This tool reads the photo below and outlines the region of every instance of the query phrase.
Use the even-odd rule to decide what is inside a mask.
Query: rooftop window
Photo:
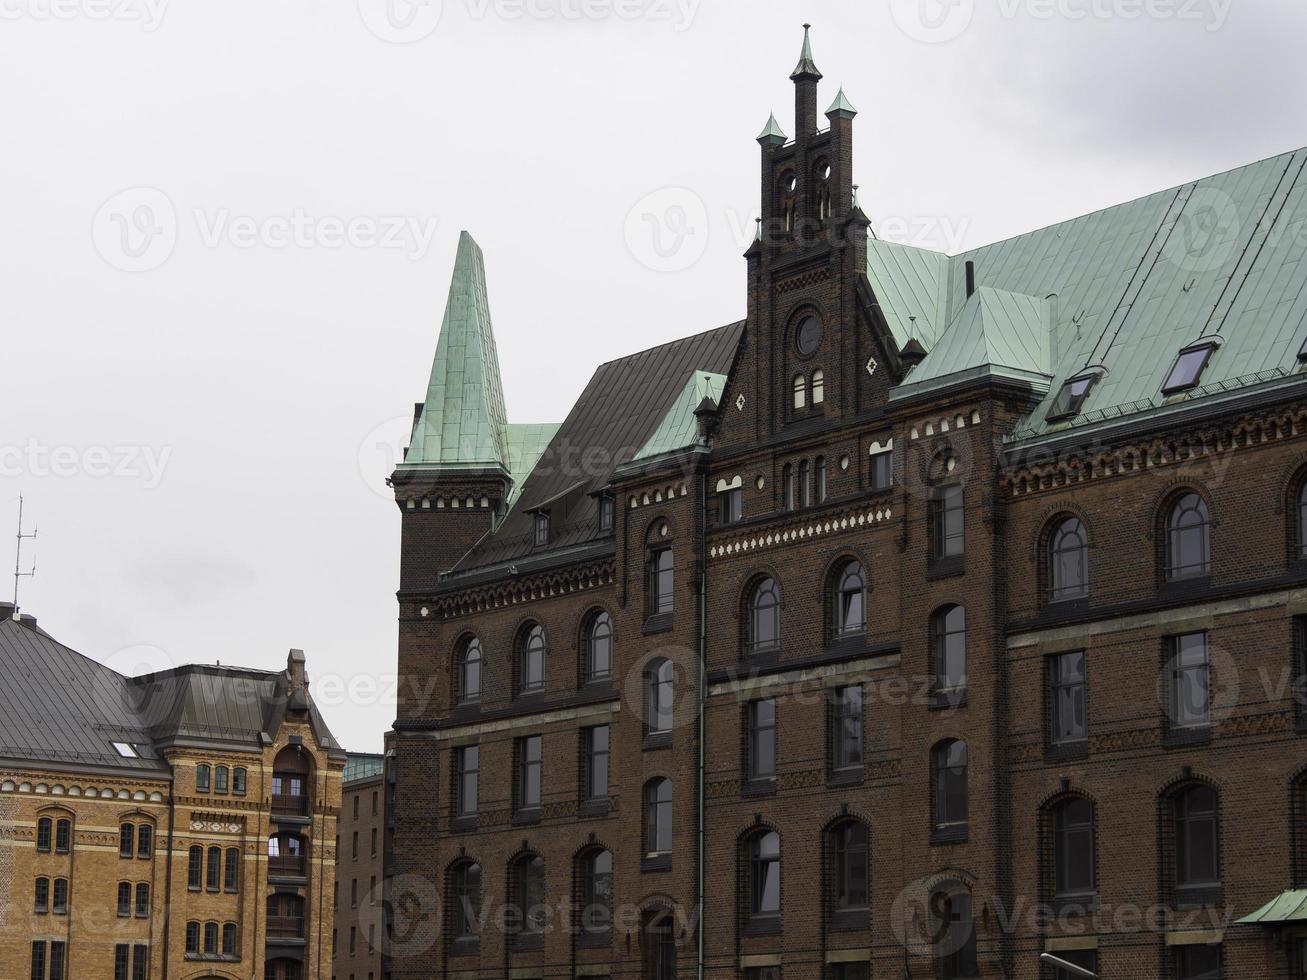
[[[111,745],[122,758],[139,758],[140,756],[134,746],[128,743],[115,741]]]
[[[534,523],[534,545],[537,547],[543,547],[548,545],[550,536],[550,516],[548,512],[536,512]]]
[[[1071,418],[1079,414],[1093,387],[1099,379],[1099,374],[1087,374],[1071,378],[1065,382],[1055,398],[1048,412],[1047,420],[1051,422]]]
[[[1181,351],[1162,389],[1162,394],[1170,394],[1190,389],[1198,385],[1204,370],[1216,346],[1215,342],[1209,342],[1187,348]]]

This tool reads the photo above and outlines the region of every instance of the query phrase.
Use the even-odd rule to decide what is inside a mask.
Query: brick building
[[[331,852],[345,759],[310,698],[303,653],[292,650],[284,673],[193,664],[129,679],[57,642],[29,616],[15,618],[13,606],[0,604],[0,862],[0,977],[22,980],[184,980],[195,977],[295,980],[328,976],[334,856]]]
[[[385,834],[385,758],[379,754],[349,753],[343,775],[342,801],[337,829],[332,976],[340,980],[379,980],[383,976],[381,939],[383,926],[384,892],[383,866]]]
[[[855,111],[842,91],[819,120],[817,70],[806,35],[795,81],[795,138],[771,118],[760,137],[761,224],[746,258],[746,319],[600,366],[561,426],[516,425],[506,419],[480,249],[463,235],[425,401],[417,407],[409,451],[392,477],[402,529],[391,964],[395,978],[584,976],[806,978],[1052,977],[1044,952],[1112,978],[1306,977],[1299,937],[1307,879],[1305,714],[1299,710],[1300,636],[1307,611],[1307,378],[1306,151],[1298,151],[953,257],[876,240],[857,199],[852,152]]]

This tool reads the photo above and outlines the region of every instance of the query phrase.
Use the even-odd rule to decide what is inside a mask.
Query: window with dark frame
[[[836,913],[864,911],[869,907],[869,851],[867,826],[860,821],[850,820],[838,825],[829,832],[832,857],[831,906]]]
[[[797,498],[794,469],[793,464],[787,463],[782,470],[782,505],[784,510],[793,511],[797,509]]]
[[[152,825],[142,823],[137,827],[137,842],[136,855],[138,859],[148,859],[152,856],[153,842]],[[236,770],[243,773],[245,770]],[[241,792],[244,792],[243,787]]]
[[[582,802],[606,801],[608,797],[609,754],[610,726],[600,725],[582,729],[583,756],[582,783]]]
[[[1218,802],[1215,790],[1208,786],[1199,784],[1183,788],[1173,795],[1175,892],[1180,904],[1209,904],[1205,899],[1220,886],[1220,840]]]
[[[47,945],[45,941],[33,941],[31,948],[31,980],[46,980]]]
[[[1083,405],[1099,378],[1097,373],[1075,376],[1063,384],[1048,411],[1046,418],[1048,422],[1064,421],[1080,414]]]
[[[55,825],[55,853],[62,854],[70,853],[71,849],[71,821],[67,819],[58,819]]]
[[[42,876],[35,879],[34,896],[34,914],[48,914],[50,897],[50,878]]]
[[[232,957],[236,955],[237,947],[236,927],[234,923],[225,923],[222,928],[222,954],[227,957]]]
[[[755,919],[770,919],[779,917],[781,909],[781,851],[779,835],[772,830],[753,835],[748,844],[750,897],[750,916]]]
[[[1174,953],[1176,968],[1176,980],[1223,980],[1222,949],[1219,945],[1174,946]]]
[[[223,887],[225,892],[234,893],[238,892],[240,860],[240,852],[238,848],[226,848],[225,857]]]
[[[207,891],[215,892],[220,891],[222,855],[221,847],[215,846],[210,846],[207,852],[206,874],[205,887]]]
[[[120,826],[119,858],[132,858],[134,855],[136,834],[134,824],[126,823]]]
[[[649,615],[669,614],[673,611],[674,581],[673,550],[669,547],[661,547],[651,550],[649,557]]]
[[[774,652],[780,648],[780,619],[781,597],[779,586],[772,577],[766,577],[755,584],[749,596],[746,643],[746,654],[751,655]]]
[[[1295,512],[1296,518],[1296,539],[1294,543],[1294,556],[1298,559],[1307,558],[1307,478],[1304,478],[1300,484],[1297,492]]]
[[[37,852],[44,853],[50,852],[52,847],[52,834],[53,822],[50,818],[42,817],[37,823],[36,848]]]
[[[531,624],[521,635],[518,647],[518,684],[517,691],[519,695],[538,692],[544,690],[545,680],[546,639],[544,628],[539,624]]]
[[[145,918],[149,916],[150,912],[150,887],[148,883],[137,883],[135,890],[135,916],[139,918]]]
[[[220,765],[215,767],[214,772],[214,782],[213,789],[214,793],[225,795],[228,793],[228,786],[229,770],[227,766]]]
[[[1049,578],[1048,585],[1048,595],[1050,603],[1082,598],[1088,594],[1088,552],[1087,539],[1083,525],[1078,518],[1070,517],[1060,521],[1049,536],[1048,561]]]
[[[51,910],[54,915],[67,915],[69,904],[69,882],[67,878],[58,877],[52,880],[52,897]]]
[[[1208,638],[1205,631],[1170,637],[1167,642],[1170,653],[1170,662],[1168,666],[1169,693],[1170,697],[1168,727],[1173,731],[1202,729],[1210,726],[1210,688]]]
[[[148,971],[149,947],[142,944],[137,944],[132,947],[132,980],[146,980]]]
[[[457,695],[459,704],[471,704],[479,701],[481,693],[482,650],[480,641],[476,636],[467,638],[463,643],[458,656]]]
[[[776,702],[772,699],[761,699],[749,703],[746,707],[747,743],[747,778],[752,781],[773,780],[776,776],[777,749],[776,732]]]
[[[611,617],[604,611],[598,611],[591,616],[586,632],[585,641],[585,678],[587,682],[601,681],[610,679],[612,675],[613,645],[613,629]]]
[[[545,905],[545,867],[543,858],[537,855],[524,855],[514,866],[515,901],[517,937],[534,937],[543,935],[548,911]]]
[[[936,488],[932,491],[929,503],[930,548],[932,557],[938,559],[958,557],[964,553],[964,505],[963,490],[960,485],[954,484]]]
[[[202,887],[204,852],[202,847],[198,845],[189,847],[188,858],[188,890],[199,891]]]
[[[62,941],[52,941],[50,945],[49,980],[65,980],[66,952],[66,944]]]
[[[836,774],[861,769],[863,765],[863,693],[860,684],[837,688],[832,692],[830,704],[831,721],[832,769]]]
[[[824,378],[824,373],[820,368],[813,372],[811,379],[811,398],[813,406],[822,405],[825,399]]]
[[[873,444],[871,455],[871,489],[876,492],[893,488],[895,480],[893,460],[892,440],[886,449],[881,449],[879,444]]]
[[[866,630],[866,581],[861,564],[850,559],[838,567],[834,579],[834,593],[832,597],[834,640],[845,639],[863,635]]]
[[[812,488],[811,465],[806,459],[799,463],[798,476],[800,499],[800,506],[804,508],[812,507]]]
[[[1053,816],[1054,888],[1056,897],[1063,900],[1087,900],[1096,893],[1094,807],[1089,800],[1077,797],[1063,801],[1055,807]]]
[[[951,605],[936,611],[931,618],[931,641],[933,673],[932,684],[933,692],[937,694],[956,695],[965,690],[967,666],[966,661],[966,616],[963,606]]]
[[[132,916],[132,885],[128,882],[119,882],[117,889],[117,908],[116,913],[119,918],[126,918]]]
[[[516,738],[515,751],[517,766],[516,789],[517,793],[516,806],[518,813],[539,811],[541,803],[543,758],[542,753],[542,737],[538,735]]]
[[[548,511],[538,511],[534,517],[534,538],[533,542],[535,547],[544,547],[548,545],[550,540],[550,516]]]
[[[475,817],[478,809],[479,747],[474,745],[460,747],[455,749],[455,816],[461,818]]]
[[[865,961],[827,964],[829,980],[870,980],[870,963]]]
[[[601,533],[611,532],[614,528],[614,501],[612,497],[607,495],[598,497],[598,526]]]
[[[1216,343],[1204,343],[1183,349],[1178,356],[1162,387],[1162,394],[1167,395],[1191,389],[1199,385],[1203,373],[1216,347]]]
[[[218,950],[219,934],[218,924],[215,922],[206,922],[203,927],[203,951],[205,955],[212,956],[216,955]]]
[[[659,659],[652,662],[646,667],[645,676],[646,726],[648,735],[664,735],[671,732],[673,725],[674,685],[674,666],[670,660]]]
[[[128,944],[117,944],[115,948],[114,967],[114,980],[132,980],[129,976],[131,948]],[[189,937],[191,924],[187,924],[187,936]],[[198,952],[198,931],[197,934],[197,944],[195,952]],[[192,952],[188,944],[187,949],[188,953]]]
[[[210,777],[211,769],[209,765],[205,764],[200,764],[196,766],[195,775],[195,784],[197,792],[206,793],[210,791]]]
[[[584,934],[592,938],[601,938],[611,934],[613,913],[613,854],[605,848],[587,853],[582,859],[581,878],[581,926]]]
[[[965,833],[968,825],[968,787],[967,782],[968,756],[966,743],[960,740],[949,740],[938,745],[933,752],[933,764],[934,784],[933,788],[934,822],[936,833],[942,835],[946,834]]]
[[[644,853],[646,858],[666,856],[672,852],[672,785],[670,780],[665,778],[657,778],[646,784],[644,796],[645,811],[644,830]]]
[[[200,950],[200,923],[197,921],[191,921],[186,923],[185,932],[185,952],[189,955],[197,955]],[[125,951],[126,947],[119,947],[121,949]]]
[[[1087,685],[1085,651],[1074,651],[1050,656],[1048,664],[1050,691],[1049,699],[1051,716],[1050,741],[1053,746],[1079,745],[1087,741]]]
[[[937,910],[939,921],[936,926],[937,936],[937,975],[943,980],[970,980],[981,976],[978,965],[971,897],[963,888],[958,888],[936,893],[932,898],[932,908]]]
[[[743,487],[734,487],[718,492],[718,522],[725,525],[737,523],[743,519]]]
[[[464,862],[454,869],[452,887],[452,900],[453,934],[456,940],[470,941],[479,937],[481,898],[481,884],[482,870],[480,865],[474,862]]]
[[[1166,578],[1171,581],[1208,576],[1211,572],[1210,543],[1210,520],[1206,502],[1196,493],[1191,492],[1183,495],[1172,504],[1167,517],[1166,534]]]

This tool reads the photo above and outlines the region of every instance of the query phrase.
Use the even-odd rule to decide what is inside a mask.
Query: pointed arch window
[[[787,235],[795,230],[797,190],[797,178],[794,173],[790,172],[781,176],[779,191],[782,228]]]
[[[1166,519],[1166,578],[1171,581],[1207,576],[1211,573],[1210,554],[1210,520],[1206,502],[1197,493],[1189,492],[1179,497],[1171,506]]]
[[[831,183],[832,169],[829,163],[822,161],[815,169],[814,176],[815,210],[820,221],[826,221],[832,214],[831,191]]]
[[[777,651],[780,645],[780,613],[781,595],[779,585],[770,577],[766,577],[755,585],[749,597],[748,620],[748,630],[746,644],[746,652],[751,655]]]
[[[1049,580],[1048,587],[1049,601],[1056,602],[1080,598],[1088,595],[1088,554],[1087,537],[1083,524],[1078,518],[1068,517],[1057,523],[1049,537],[1048,554]]]
[[[482,684],[482,648],[478,637],[472,636],[465,640],[459,652],[457,669],[457,698],[459,704],[470,704],[480,700]]]

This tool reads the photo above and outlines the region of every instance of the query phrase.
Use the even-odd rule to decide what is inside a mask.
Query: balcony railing
[[[273,813],[292,816],[303,816],[308,814],[308,796],[301,795],[273,794],[271,798],[271,808]]]
[[[304,877],[305,862],[303,855],[286,855],[284,856],[270,856],[268,860],[268,873],[273,876],[294,877]]]
[[[267,938],[272,939],[302,939],[304,935],[304,919],[300,916],[269,916],[267,920]]]

